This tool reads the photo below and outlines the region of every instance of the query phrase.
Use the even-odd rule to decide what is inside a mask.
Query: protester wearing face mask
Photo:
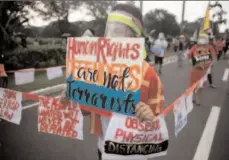
[[[208,35],[204,34],[200,34],[198,40],[197,39],[197,44],[193,46],[188,54],[188,56],[191,60],[192,58],[192,68],[190,74],[190,86],[192,86],[194,84],[204,76],[207,72],[212,63],[216,60],[216,54],[215,50],[212,45],[209,44],[209,42]],[[202,89],[200,88],[194,95],[194,100],[193,102],[198,105],[200,105],[200,96]],[[212,78],[208,73],[208,79],[211,86],[212,84],[213,86],[211,77]]]
[[[137,119],[141,121],[152,121],[155,117],[161,113],[162,106],[164,102],[164,95],[163,86],[158,76],[154,70],[147,62],[143,61],[142,63],[143,69],[143,80],[140,91],[141,89],[140,103],[135,107],[136,115]],[[105,37],[139,37],[141,34],[143,21],[142,23],[142,15],[140,10],[133,5],[123,4],[118,4],[113,8],[111,12],[108,16],[105,33]],[[103,142],[104,138],[110,119],[108,118],[102,117],[94,113],[90,113],[91,120],[90,131],[93,135],[99,136],[98,147],[98,152],[99,160],[101,160],[102,155],[101,154],[103,150]],[[66,104],[66,91],[63,91],[62,96],[62,102]],[[144,54],[144,51],[141,53]]]
[[[165,38],[164,33],[159,33],[158,38],[157,40],[156,38],[156,40],[153,47],[154,49],[156,49],[151,51],[154,52],[157,50],[159,51],[158,53],[154,53],[155,55],[155,64],[157,69],[158,67],[158,72],[161,73],[162,73],[162,68],[164,55],[166,50],[168,46],[168,43]],[[159,68],[158,66],[159,64]]]

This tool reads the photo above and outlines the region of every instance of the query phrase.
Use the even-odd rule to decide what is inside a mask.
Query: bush
[[[46,45],[51,43],[49,39],[40,39],[39,42],[40,45]]]
[[[36,47],[28,49],[20,48],[18,48],[15,50],[11,52],[6,54],[6,56],[5,65],[7,70],[14,70],[30,68],[40,68],[57,66],[61,65],[65,65],[65,61],[66,49],[64,48],[58,47],[60,48],[49,48],[39,47],[35,48]]]

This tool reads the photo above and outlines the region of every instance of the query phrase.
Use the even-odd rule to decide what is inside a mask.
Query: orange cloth
[[[205,72],[204,71],[193,68],[190,70],[190,79],[189,86],[191,87],[192,86],[205,75]]]
[[[207,45],[197,45],[197,44],[193,46],[189,52],[188,55],[189,58],[198,56],[196,57],[205,56],[207,53],[205,51],[210,51],[212,57],[213,58],[208,61],[205,61],[202,65],[201,63],[193,66],[190,72],[190,81],[189,85],[192,86],[194,84],[203,77],[206,73],[211,64],[216,58],[216,51],[213,46],[209,44]],[[201,53],[201,54],[196,50],[200,49],[204,51]]]
[[[148,63],[144,61],[143,64],[143,81],[141,87],[141,92],[140,101],[141,101],[149,105],[152,109],[155,115],[159,115],[160,114],[162,110],[162,106],[164,102],[164,91],[163,86],[160,80],[160,79],[153,68],[149,66],[149,64]],[[102,134],[102,128],[100,118],[100,116],[95,114],[96,113],[91,113],[90,118],[90,130],[91,134],[98,136],[101,136]],[[111,115],[109,116],[112,116],[112,112]]]
[[[7,73],[6,75],[4,64],[0,64],[0,77],[7,77]]]

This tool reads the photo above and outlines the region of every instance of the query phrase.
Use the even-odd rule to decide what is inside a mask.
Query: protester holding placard
[[[207,72],[212,63],[214,62],[216,58],[216,54],[215,50],[212,45],[209,44],[209,42],[208,35],[204,34],[200,34],[198,40],[197,39],[197,44],[193,46],[188,54],[188,56],[191,60],[192,58],[192,66],[193,66],[190,72],[190,86],[192,86],[194,84],[204,76]],[[200,87],[197,92],[194,95],[194,100],[193,102],[198,105],[200,105],[200,94],[202,89]],[[208,77],[209,79],[209,76]],[[211,84],[211,81],[210,82]]]
[[[108,41],[106,43],[116,42],[118,39],[116,38],[123,38],[122,40],[127,42],[117,42],[119,43],[123,43],[124,47],[128,43],[130,49],[134,47],[139,46],[130,53],[133,53],[137,50],[139,54],[142,58],[140,62],[141,69],[134,74],[142,73],[135,78],[140,80],[139,91],[139,103],[131,106],[134,107],[134,112],[130,114],[114,111],[122,114],[135,116],[139,121],[139,123],[145,121],[153,121],[155,117],[161,113],[162,106],[164,102],[164,95],[163,86],[158,76],[154,70],[147,62],[143,61],[144,56],[144,42],[142,38],[135,39],[141,36],[142,26],[142,15],[139,9],[132,5],[124,4],[117,4],[112,10],[108,17],[104,38],[97,39],[95,38],[88,41],[89,43],[98,44],[97,42],[100,40]],[[99,157],[101,160],[101,154],[103,151],[103,147],[104,137],[106,133],[110,120],[109,118],[101,117],[99,115],[91,114],[91,133],[95,135],[100,137],[98,145],[99,149]],[[73,40],[75,39],[70,39],[69,42],[68,51],[72,53],[71,49],[72,50],[77,42],[82,39]],[[71,73],[72,71],[68,69],[72,69],[67,64],[67,75],[68,79],[72,81]],[[138,57],[132,55],[132,63],[129,58],[129,63],[131,64],[137,63],[133,61]],[[110,104],[115,104],[111,101],[109,104],[105,105],[103,110],[108,110]],[[64,99],[66,95],[69,96],[68,92],[69,90],[69,86],[67,89],[68,91],[63,93],[62,99]],[[104,99],[105,95],[102,95],[99,97]],[[102,57],[103,60],[106,60],[106,57]],[[105,61],[104,64],[108,63],[110,61]],[[135,64],[135,69],[139,67]],[[94,89],[91,91],[100,91],[98,90]],[[94,102],[94,107],[99,107],[95,104]],[[132,72],[129,76],[133,77]],[[118,65],[129,65],[127,64],[120,64]],[[109,90],[106,94],[109,96]],[[117,96],[116,95],[115,91],[113,96]],[[168,144],[168,140],[164,143]],[[120,108],[121,111],[125,108]],[[83,45],[87,43],[82,42]],[[82,92],[79,90],[75,92]],[[164,149],[166,150],[167,144]],[[112,47],[112,44],[108,45]],[[140,47],[143,50],[139,50]],[[82,56],[82,62],[84,57]],[[97,60],[98,63],[101,60]],[[79,103],[83,103],[80,100]],[[112,114],[110,111],[110,117]],[[75,100],[73,99],[70,97],[71,100]],[[122,95],[122,92],[119,93]]]
[[[142,121],[149,120],[153,120],[153,116],[160,114],[162,105],[164,101],[163,88],[163,87],[159,78],[156,74],[154,70],[145,62],[143,62],[143,74],[144,78],[141,87],[141,96],[140,101],[141,101],[136,107],[136,115],[138,119]],[[118,4],[118,5],[114,7],[112,11],[109,15],[105,33],[105,37],[136,37],[140,36],[136,29],[133,28],[133,26],[137,26],[141,33],[142,27],[142,16],[140,10],[134,6],[129,5],[125,4]],[[109,119],[102,117],[102,121],[103,135],[105,135],[109,122]],[[121,17],[130,18],[132,19],[129,24],[126,22],[120,21],[120,19],[115,19],[113,14],[117,14]],[[104,136],[100,136],[99,149],[102,150],[101,141],[103,141]],[[113,21],[109,21],[109,19],[113,19]]]

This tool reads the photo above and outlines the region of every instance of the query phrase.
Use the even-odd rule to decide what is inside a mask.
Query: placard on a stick
[[[66,63],[67,95],[73,102],[77,102],[88,107],[100,109],[101,111],[105,110],[131,116],[135,116],[135,106],[139,103],[140,95],[140,90],[142,78],[142,66],[143,56],[144,38],[105,38],[103,37],[99,38],[95,37],[91,38],[87,37],[82,37],[78,38],[68,38]]]

